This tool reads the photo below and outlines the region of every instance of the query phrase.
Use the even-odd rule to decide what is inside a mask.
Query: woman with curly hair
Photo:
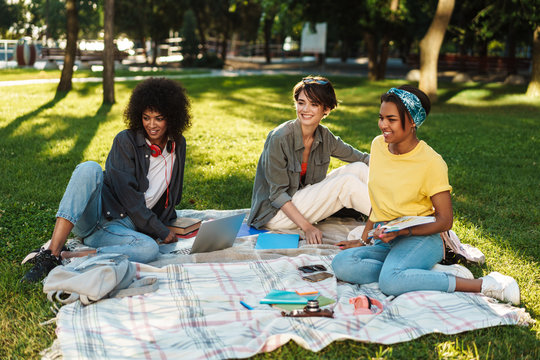
[[[176,242],[176,235],[166,226],[176,219],[175,207],[181,200],[186,148],[183,132],[190,126],[190,104],[184,89],[178,82],[162,78],[150,78],[138,84],[132,93],[124,114],[127,129],[120,132],[115,138],[103,171],[98,163],[90,161],[79,164],[74,171],[59,206],[56,223],[48,247],[42,247],[32,259],[34,265],[23,277],[24,281],[34,282],[40,280],[65,258],[85,256],[91,253],[117,253],[127,255],[131,261],[146,263],[154,260],[159,252],[157,238],[165,243]],[[62,251],[70,232],[83,239],[84,244],[94,249],[76,252]]]

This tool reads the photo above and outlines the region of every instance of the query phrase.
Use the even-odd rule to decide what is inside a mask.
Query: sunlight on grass
[[[463,360],[476,359],[474,360],[480,359],[476,345],[473,342],[473,347],[466,346],[457,339],[454,341],[449,341],[441,343],[437,347],[437,353],[439,359],[458,359]],[[486,358],[488,358],[488,354],[486,354]]]
[[[53,227],[56,208],[74,167],[82,161],[95,160],[103,166],[115,135],[125,127],[122,114],[136,81],[116,83],[116,105],[102,106],[102,84],[76,84],[68,95],[55,98],[56,85],[46,84],[0,88],[0,95],[6,105],[0,108],[0,151],[2,175],[0,205],[0,330],[4,336],[0,344],[0,358],[33,358],[54,339],[54,326],[40,327],[38,323],[53,317],[39,286],[20,289],[17,282],[26,268],[18,264],[27,252],[49,239]],[[522,307],[536,319],[540,317],[540,251],[538,165],[540,157],[540,125],[538,121],[539,103],[525,98],[520,87],[473,83],[464,85],[441,84],[441,101],[434,105],[430,116],[418,135],[443,156],[448,165],[455,213],[454,229],[462,240],[481,249],[486,256],[486,264],[468,266],[477,277],[496,270],[514,276],[520,285],[522,296]],[[183,198],[179,208],[210,209],[249,208],[256,166],[268,132],[283,122],[296,117],[290,90],[298,80],[298,76],[278,75],[229,78],[181,79],[192,102],[193,126],[186,132],[187,150]],[[345,341],[334,343],[316,354],[291,343],[271,353],[255,356],[261,359],[294,358],[433,358],[483,359],[538,358],[539,321],[530,327],[493,327],[450,336],[431,334],[410,342],[386,346]],[[392,80],[370,83],[360,78],[331,76],[341,103],[323,123],[343,140],[368,153],[373,137],[380,133],[377,124],[380,94],[404,82]],[[332,158],[330,170],[342,166],[342,162]]]

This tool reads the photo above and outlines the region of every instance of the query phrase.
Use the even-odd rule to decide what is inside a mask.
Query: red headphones
[[[162,155],[162,150],[160,146],[155,144],[151,144],[148,142],[151,152],[151,156],[154,157],[158,157]],[[169,140],[166,147],[168,152],[172,154],[174,152],[175,148],[175,142],[171,140]]]
[[[354,315],[376,315],[380,314],[383,310],[383,306],[381,302],[373,298],[363,295],[362,295],[349,299],[349,303],[354,305]]]

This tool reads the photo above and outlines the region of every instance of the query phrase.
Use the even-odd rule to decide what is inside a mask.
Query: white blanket
[[[525,324],[529,315],[522,309],[498,303],[481,295],[462,293],[450,294],[432,291],[411,292],[393,299],[385,296],[380,292],[376,283],[360,286],[339,282],[333,277],[317,283],[302,281],[298,266],[321,263],[330,269],[331,256],[318,256],[302,255],[295,257],[282,257],[278,259],[228,263],[209,263],[174,265],[158,268],[147,265],[138,265],[139,275],[157,275],[160,287],[157,292],[123,299],[108,299],[85,307],[78,302],[62,307],[57,317],[57,336],[64,359],[211,359],[242,358],[273,350],[292,339],[302,347],[316,352],[334,341],[347,339],[385,344],[407,341],[432,332],[451,334],[497,325]],[[272,289],[305,291],[318,290],[322,295],[335,299],[336,303],[329,306],[335,311],[335,318],[293,318],[281,316],[280,311],[258,302]],[[379,315],[353,315],[354,310],[348,299],[364,293],[383,302],[385,310]],[[248,310],[240,304],[241,299],[256,309]]]

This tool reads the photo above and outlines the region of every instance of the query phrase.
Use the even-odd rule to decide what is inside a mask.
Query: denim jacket
[[[179,204],[181,199],[186,151],[185,137],[181,137],[180,143],[176,143],[175,150],[175,159],[169,187],[169,206],[163,211],[159,217],[150,209],[146,207],[145,194],[149,186],[147,176],[149,169],[151,153],[142,132],[134,132],[130,130],[124,130],[115,137],[112,147],[105,164],[104,179],[102,194],[103,215],[108,219],[117,219],[129,216],[139,231],[155,238],[165,239],[170,232],[166,225],[171,223],[176,217],[175,206]]]
[[[257,228],[261,227],[273,218],[282,206],[291,199],[294,194],[304,186],[322,181],[326,176],[331,156],[347,162],[361,161],[369,165],[369,154],[364,153],[357,150],[337,137],[325,126],[319,125],[314,134],[314,138],[309,157],[304,183],[300,183],[301,164],[304,147],[300,122],[296,120],[291,120],[282,124],[270,132],[267,138],[257,167],[252,196],[251,207],[248,223]]]

